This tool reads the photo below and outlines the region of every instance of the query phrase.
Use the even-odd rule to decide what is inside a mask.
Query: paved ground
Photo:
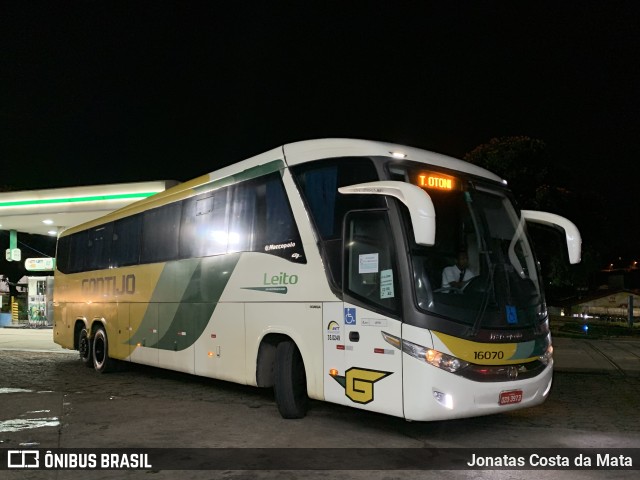
[[[35,329],[15,328],[5,327],[7,328],[0,328],[0,350],[23,350],[47,352],[67,353],[71,353],[72,351],[64,349],[53,342],[52,328]]]
[[[605,373],[635,376],[640,376],[640,339],[634,339],[616,338],[593,340],[586,338],[566,338],[557,336],[553,337],[555,370],[561,372]]]
[[[51,341],[52,330],[0,329],[0,450],[20,448],[33,449],[90,447],[101,450],[123,446],[151,448],[166,447],[163,452],[178,448],[232,449],[246,456],[246,449],[260,447],[281,448],[286,456],[294,457],[295,448],[306,448],[306,455],[325,456],[329,465],[361,448],[434,449],[441,454],[464,448],[476,451],[481,447],[553,449],[554,453],[580,449],[609,448],[619,455],[640,445],[640,424],[637,419],[637,399],[640,394],[638,343],[616,339],[594,342],[584,339],[555,338],[556,374],[550,399],[541,406],[492,416],[437,422],[406,422],[401,419],[316,401],[304,421],[282,420],[270,391],[136,365],[114,375],[99,375],[79,362],[76,352],[64,350]],[[604,476],[620,479],[637,478],[633,471],[504,471],[426,470],[407,472],[391,470],[278,471],[204,470],[178,472],[163,468],[140,471],[18,471],[0,472],[0,478],[44,480],[146,478],[163,479],[291,479],[298,478],[324,480],[331,478],[370,480],[439,478],[443,480],[474,479],[598,480]],[[338,446],[342,455],[330,454]]]

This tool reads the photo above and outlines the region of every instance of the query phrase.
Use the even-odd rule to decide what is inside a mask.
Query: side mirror
[[[434,245],[436,232],[435,211],[431,198],[424,190],[414,185],[398,181],[376,181],[337,188],[341,194],[364,194],[385,195],[395,197],[407,206],[412,224],[416,243],[420,245],[430,246]]]
[[[558,228],[562,228],[565,234],[570,264],[578,264],[581,260],[581,235],[576,225],[564,217],[554,214],[546,212],[527,210],[522,210],[521,213],[524,220],[531,222],[539,223]]]

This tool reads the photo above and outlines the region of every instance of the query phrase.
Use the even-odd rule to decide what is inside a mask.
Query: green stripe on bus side
[[[195,187],[194,190],[196,193],[200,193],[217,189],[255,178],[284,169],[284,160],[279,159],[254,167],[250,168],[239,173],[235,174]]]
[[[150,305],[158,304],[158,309],[148,307],[140,326],[128,342],[132,345],[142,344],[147,347],[173,351],[183,350],[191,346],[201,336],[213,313],[232,273],[240,257],[240,253],[166,263],[150,301]],[[156,342],[147,342],[148,334],[152,329],[157,329],[158,334]],[[176,299],[175,303],[167,300],[172,298]]]

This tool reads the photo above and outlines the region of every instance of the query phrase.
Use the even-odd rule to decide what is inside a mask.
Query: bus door
[[[345,222],[344,241],[343,292],[342,312],[334,311],[335,320],[326,319],[325,351],[327,360],[334,363],[333,367],[327,364],[325,368],[333,369],[331,376],[333,381],[325,380],[327,400],[364,409],[403,417],[402,390],[402,356],[400,351],[385,341],[382,332],[401,338],[401,323],[397,314],[400,303],[395,255],[386,211],[357,211],[348,213]]]

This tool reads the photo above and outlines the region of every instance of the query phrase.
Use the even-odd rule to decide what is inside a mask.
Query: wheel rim
[[[98,332],[95,337],[94,342],[94,357],[96,364],[96,366],[100,367],[103,365],[105,356],[105,341],[103,336],[101,332]]]

